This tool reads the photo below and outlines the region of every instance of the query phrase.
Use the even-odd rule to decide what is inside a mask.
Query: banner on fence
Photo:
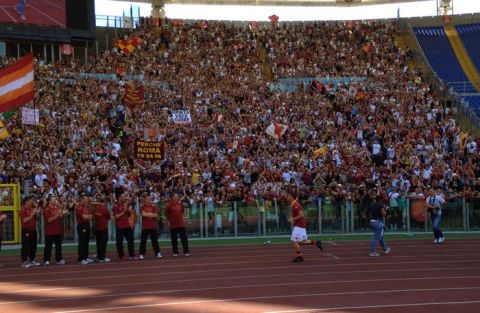
[[[426,203],[425,199],[420,199],[413,202],[411,206],[411,215],[414,220],[421,223],[425,222],[426,217],[425,214],[425,207]]]
[[[40,111],[37,109],[24,108],[26,107],[22,108],[22,124],[27,125],[39,125]]]
[[[173,111],[172,112],[172,121],[177,124],[191,124],[192,122],[192,120],[191,115],[189,110],[175,110]]]
[[[163,160],[165,153],[167,145],[164,141],[158,142],[153,142],[137,140],[135,143],[135,152],[134,154],[136,159],[151,160]]]

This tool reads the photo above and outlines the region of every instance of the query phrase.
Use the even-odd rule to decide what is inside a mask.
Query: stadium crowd
[[[396,26],[389,22],[339,23],[301,23],[276,27],[262,26],[258,29],[217,22],[202,25],[171,23],[160,31],[142,25],[127,36],[141,38],[143,42],[128,54],[116,47],[103,52],[99,58],[90,57],[86,65],[67,56],[52,65],[36,60],[36,95],[33,107],[40,109],[40,126],[22,125],[20,110],[6,122],[11,137],[0,142],[0,182],[20,183],[23,196],[32,195],[42,203],[52,193],[67,207],[73,207],[83,193],[96,201],[113,203],[124,190],[131,196],[151,196],[153,203],[166,202],[172,193],[187,194],[191,202],[203,202],[212,206],[234,200],[250,201],[256,197],[274,198],[284,187],[302,200],[329,196],[340,206],[347,198],[358,205],[359,219],[367,220],[366,207],[379,194],[387,200],[421,193],[431,188],[440,188],[448,197],[477,196],[480,189],[480,168],[477,139],[463,137],[451,109],[430,88],[414,70],[408,68],[408,53],[399,49],[395,40]],[[363,81],[348,83],[324,83],[300,84],[293,93],[268,88],[281,77],[365,77]],[[122,102],[127,74],[144,76],[145,98],[143,106],[130,109]],[[134,142],[139,139],[150,141],[165,141],[167,145],[164,160],[152,162],[133,158]],[[192,121],[188,126],[172,122],[172,110],[190,110]],[[289,127],[279,139],[267,135],[265,130],[273,121]],[[274,76],[272,82],[263,74],[259,51],[266,48],[269,64]],[[76,73],[116,73],[118,79],[113,81],[79,77]],[[2,67],[12,63],[13,59],[3,59]]]

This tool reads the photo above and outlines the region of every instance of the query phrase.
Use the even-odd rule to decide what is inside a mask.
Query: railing
[[[454,92],[461,96],[465,95],[478,93],[476,89],[470,81],[463,81],[459,82],[448,82],[446,83],[449,88]]]
[[[136,28],[140,23],[142,19],[143,18],[137,17],[133,17],[116,16],[96,15],[96,26],[98,27],[117,28]]]
[[[291,213],[290,207],[286,202],[275,199],[265,199],[258,197],[252,201],[234,201],[218,204],[200,202],[184,203],[185,213],[185,227],[190,238],[214,238],[257,237],[291,234],[291,227],[289,220]],[[299,200],[304,209],[307,231],[311,235],[334,234],[355,234],[371,232],[369,225],[370,216],[369,209],[370,203],[359,203],[350,199],[337,201],[330,197]],[[427,233],[432,231],[431,223],[425,205],[425,200],[403,197],[390,204],[385,221],[386,231],[400,234]],[[468,199],[458,197],[448,199],[442,210],[442,231],[464,232],[480,231],[480,197]],[[66,242],[77,242],[75,214],[71,213],[64,220],[64,237]],[[159,237],[164,240],[169,238],[168,223],[164,215],[164,206],[160,203],[158,207],[160,212],[158,220]],[[115,226],[112,218],[109,227],[109,241],[115,241]],[[134,235],[136,239],[140,239],[141,225],[140,216],[134,228]],[[41,216],[38,226],[38,232],[40,236],[40,242],[44,242],[43,233],[44,222]],[[139,213],[138,203],[134,209]],[[111,211],[112,205],[107,205]]]

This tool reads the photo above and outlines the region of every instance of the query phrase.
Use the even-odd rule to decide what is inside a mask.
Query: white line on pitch
[[[412,272],[447,271],[458,270],[456,271],[473,270],[478,268],[466,267],[468,268],[430,268],[426,269],[422,268],[418,269],[407,269],[369,270],[345,271],[319,272],[316,270],[313,272],[308,272],[284,274],[270,274],[242,276],[214,277],[184,279],[176,279],[182,283],[198,281],[210,281],[214,280],[218,281],[223,280],[239,279],[258,278],[292,277],[298,276],[311,275],[313,276],[318,275],[323,276],[335,274],[364,274],[371,273]],[[135,282],[125,283],[85,285],[79,286],[57,287],[48,288],[26,289],[4,292],[0,292],[0,295],[13,294],[19,294],[33,292],[55,291],[82,288],[96,288],[115,287],[126,286],[143,285],[141,286],[163,283],[171,283],[171,280],[163,279],[163,280]],[[124,278],[127,276],[131,277],[133,276],[137,277],[139,275],[127,275],[125,276],[112,276],[96,277],[96,279],[109,278]],[[201,273],[210,272],[220,272],[227,271],[231,272],[230,268],[229,270],[213,271],[196,271]],[[194,273],[190,272],[175,272],[175,275],[186,273]],[[92,278],[85,278],[85,280],[89,280]],[[253,269],[246,269],[247,272]],[[47,281],[38,281],[41,282],[49,282]],[[279,269],[286,268],[287,267],[282,267]],[[277,270],[280,268],[272,268]],[[272,269],[270,268],[262,268],[265,269]]]
[[[439,288],[417,289],[384,290],[366,291],[342,292],[307,294],[303,294],[272,296],[246,297],[238,298],[216,299],[192,301],[184,301],[149,304],[142,305],[122,306],[102,308],[96,308],[54,312],[57,313],[77,313],[97,311],[108,311],[126,309],[153,307],[165,306],[184,305],[192,304],[209,303],[222,302],[256,300],[301,297],[324,296],[355,295],[376,294],[410,292],[441,291],[465,290],[480,289],[480,287],[461,287],[459,288]],[[461,302],[445,302],[445,304],[467,304],[480,303],[480,301],[465,301]],[[287,312],[304,312],[310,310],[299,310],[297,311],[294,310],[290,311],[279,311],[274,313]],[[316,310],[328,310],[328,308],[322,308]],[[403,304],[406,305],[421,305],[419,304]],[[438,302],[431,302],[434,304],[442,304]],[[336,308],[330,308],[331,310]]]
[[[173,265],[176,268],[182,268],[208,266],[211,267],[222,265],[228,265],[232,266],[248,264],[267,264],[275,262],[273,261],[256,261],[236,262],[224,262],[192,264],[178,264],[172,265],[172,263],[156,266],[145,266],[140,262],[136,262],[139,266],[112,268],[105,268],[108,264],[112,265],[112,263],[102,264],[98,264],[95,269],[88,270],[83,267],[79,270],[50,271],[52,268],[46,271],[26,273],[18,273],[6,275],[0,275],[0,279],[4,280],[0,284],[1,285],[9,284],[13,281],[5,281],[5,278],[10,277],[27,277],[36,275],[41,276],[45,275],[51,277],[54,275],[65,274],[69,275],[76,274],[116,272],[129,270],[136,271],[137,273],[133,275],[128,275],[116,276],[117,277],[125,277],[138,276],[143,274],[138,273],[139,270],[154,269],[171,269]],[[390,265],[393,263],[389,262],[372,262],[352,263],[330,264],[317,264],[315,268],[323,268],[343,266],[345,267],[352,266],[373,266],[377,267],[383,265]],[[456,264],[463,263],[478,263],[479,259],[471,259],[467,260],[451,260],[429,261],[429,264],[435,264],[452,263]],[[394,264],[425,264],[424,260],[420,261],[399,261]],[[93,277],[70,277],[67,279],[60,279],[72,281],[75,280],[90,279]],[[253,268],[241,268],[237,269],[233,268],[229,268],[228,271],[233,271],[238,270],[242,271],[251,269]],[[324,261],[326,258],[312,258],[308,261]],[[53,281],[61,281],[59,280],[39,280],[40,282]],[[276,267],[279,268],[291,268],[289,267]],[[151,275],[151,273],[147,273],[144,275]],[[365,257],[370,259],[372,257]],[[110,277],[116,277],[114,276],[107,276]],[[32,269],[34,272],[36,269]]]
[[[330,253],[326,253],[327,255],[333,258],[339,260],[337,259],[341,259],[340,258]]]
[[[293,283],[289,282],[285,283],[270,284],[254,284],[246,285],[224,286],[220,286],[200,288],[179,289],[175,290],[146,291],[118,293],[99,295],[94,295],[74,297],[49,298],[32,300],[14,301],[0,302],[0,305],[5,305],[31,303],[73,300],[86,299],[90,300],[100,298],[123,297],[130,297],[144,295],[152,295],[169,294],[178,292],[182,293],[189,292],[196,292],[218,290],[229,290],[245,288],[247,289],[263,287],[271,288],[272,287],[295,286],[316,285],[330,284],[347,283],[360,283],[371,282],[394,281],[408,281],[423,280],[427,277],[416,277],[412,278],[399,278],[377,279],[355,280],[346,280],[340,281],[336,280],[316,282],[309,282]],[[470,279],[478,279],[480,276],[456,276],[454,277],[445,276],[441,277],[428,277],[429,280]],[[480,287],[467,287],[464,289],[480,289]],[[368,292],[360,291],[366,293]]]
[[[475,304],[480,303],[480,301],[475,300],[473,301],[459,301],[437,302],[410,303],[392,304],[373,305],[363,306],[351,306],[339,307],[319,308],[305,309],[293,310],[279,311],[275,311],[263,312],[266,313],[287,313],[310,312],[323,312],[327,311],[348,310],[355,310],[368,309],[385,308],[408,307],[426,306],[435,305],[450,305],[471,304]]]

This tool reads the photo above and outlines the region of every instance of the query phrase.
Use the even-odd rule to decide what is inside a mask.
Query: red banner
[[[139,106],[142,106],[144,102],[144,89],[143,85],[136,86],[132,83],[128,83],[125,88],[125,92],[123,101],[126,106],[131,109],[133,109]]]

